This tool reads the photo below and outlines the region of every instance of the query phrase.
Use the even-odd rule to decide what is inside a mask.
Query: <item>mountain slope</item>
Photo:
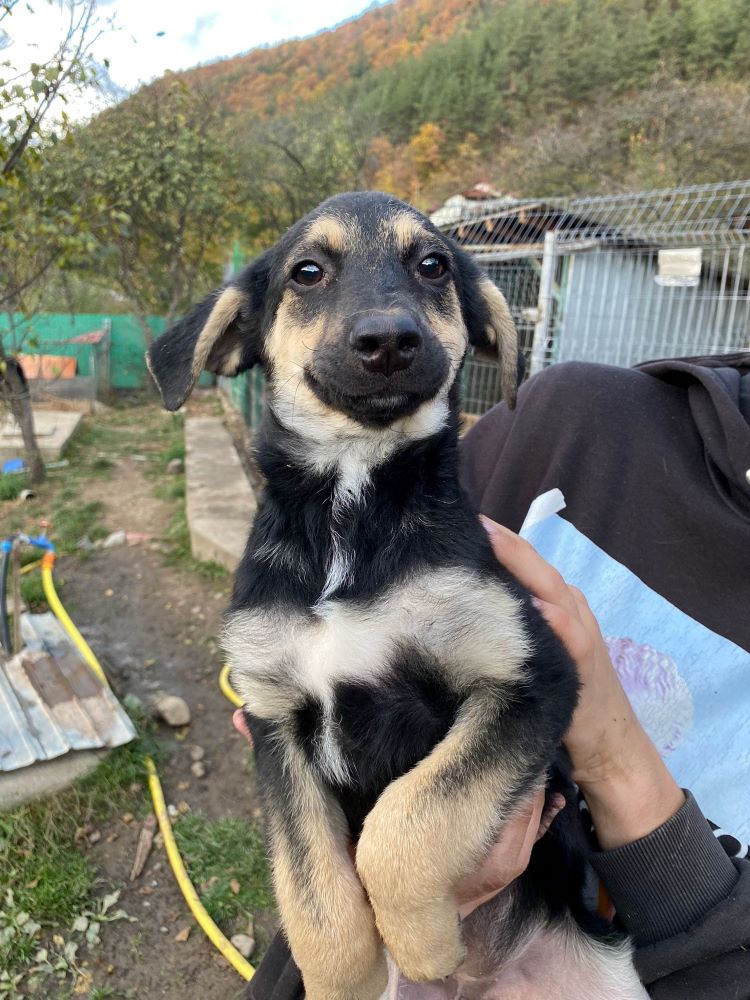
[[[306,38],[284,42],[269,48],[259,48],[242,55],[188,71],[183,77],[202,85],[215,85],[225,96],[229,107],[236,111],[246,111],[265,116],[293,111],[298,102],[310,102],[329,94],[335,89],[351,85],[372,70],[381,70],[420,56],[430,45],[454,36],[482,9],[492,5],[492,0],[443,0],[438,5],[432,0],[401,0],[379,6],[374,5],[360,16]]]

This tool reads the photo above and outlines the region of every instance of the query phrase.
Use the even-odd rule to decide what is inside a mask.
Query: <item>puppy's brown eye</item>
[[[421,261],[418,267],[418,271],[420,276],[429,280],[434,280],[443,276],[447,270],[447,264],[445,258],[439,255],[430,255]]]
[[[303,286],[312,286],[320,282],[324,276],[324,272],[318,265],[311,261],[305,261],[295,266],[292,272],[292,279]]]

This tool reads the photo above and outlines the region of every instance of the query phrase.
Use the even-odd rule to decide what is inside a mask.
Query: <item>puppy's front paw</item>
[[[379,930],[397,966],[408,979],[418,983],[446,977],[454,973],[465,959],[466,949],[462,939],[455,907],[452,903],[442,904],[431,901],[429,905],[413,908],[407,914],[388,910],[376,910],[376,919]]]
[[[456,904],[447,881],[440,874],[441,866],[421,837],[414,837],[415,824],[400,819],[409,814],[394,800],[397,783],[387,790],[367,818],[357,847],[356,867],[370,900],[378,930],[398,967],[412,981],[427,981],[452,974],[464,960],[465,950],[460,931]]]
[[[387,986],[388,976],[386,961],[380,952],[376,963],[366,971],[358,970],[358,976],[344,985],[332,984],[325,976],[325,966],[303,976],[306,1000],[380,1000]]]

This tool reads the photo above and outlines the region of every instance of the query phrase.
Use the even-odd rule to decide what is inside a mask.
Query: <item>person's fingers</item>
[[[530,592],[545,601],[563,607],[573,615],[576,611],[576,604],[564,579],[558,571],[543,559],[529,543],[513,532],[481,514],[480,519],[488,535],[496,557]]]
[[[232,723],[234,727],[248,742],[252,747],[253,743],[252,735],[249,730],[243,709],[239,708],[232,714]]]
[[[591,657],[594,647],[594,639],[589,628],[577,617],[571,615],[568,611],[557,604],[548,602],[537,598],[534,603],[552,629],[561,641],[574,661],[579,665]]]
[[[542,824],[546,823],[545,833],[559,809],[545,809],[545,793],[542,788],[531,798],[522,803],[516,812],[503,826],[496,840],[476,872],[462,880],[456,888],[456,896],[462,918],[494,896],[522,874],[528,865],[533,847],[541,835]]]
[[[537,835],[543,814],[545,799],[545,794],[544,790],[540,790],[535,796],[533,800],[533,806],[524,835],[522,846],[518,858],[518,874],[522,873],[528,865],[533,847],[537,839]]]
[[[566,807],[566,799],[561,793],[555,793],[551,798],[549,802],[544,808],[536,835],[535,842],[540,840],[548,831],[557,816]]]

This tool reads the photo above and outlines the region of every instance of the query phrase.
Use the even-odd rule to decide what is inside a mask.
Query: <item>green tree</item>
[[[275,240],[285,229],[327,197],[340,191],[359,187],[366,159],[368,143],[375,131],[374,123],[330,102],[326,102],[317,108],[299,107],[295,114],[267,121],[245,120],[234,132],[232,143],[239,203],[242,209],[236,223],[238,234],[249,249],[262,249]]]
[[[214,280],[227,246],[238,207],[232,184],[233,176],[227,126],[215,100],[209,94],[190,87],[174,76],[145,88],[101,115],[80,133],[67,165],[69,171],[93,197],[109,207],[98,232],[97,269],[123,294],[139,321],[148,344],[153,336],[147,321],[150,314],[163,315],[168,323],[196,297],[196,289],[203,286],[207,270]]]
[[[65,6],[69,21],[57,48],[47,60],[24,67],[13,60],[12,36],[9,31],[16,0],[0,0],[0,46],[10,54],[3,66],[5,75],[0,84],[0,308],[11,314],[24,309],[53,266],[64,266],[90,246],[90,204],[72,187],[58,167],[58,148],[72,141],[71,126],[63,107],[70,96],[96,84],[101,73],[91,56],[91,48],[100,31],[95,11],[95,0],[69,0]],[[44,467],[34,434],[33,417],[28,388],[13,353],[21,347],[16,337],[12,335],[7,348],[0,340],[0,394],[21,428],[32,481],[38,484],[44,477]],[[48,125],[52,109],[56,109],[54,125]],[[35,16],[44,16],[38,9]]]

